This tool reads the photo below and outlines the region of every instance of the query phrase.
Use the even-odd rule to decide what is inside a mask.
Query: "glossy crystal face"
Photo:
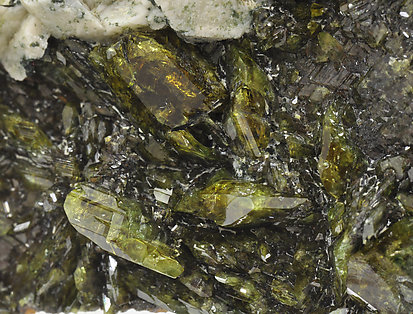
[[[64,205],[64,209],[69,221],[76,230],[106,251],[135,263],[143,266],[167,276],[175,278],[182,274],[184,268],[173,258],[174,254],[173,249],[164,244],[157,239],[162,236],[157,234],[150,224],[145,223],[145,218],[139,205],[133,201],[112,196],[109,191],[101,190],[89,185],[83,184],[79,184],[67,195]]]
[[[129,32],[97,45],[77,39],[51,40],[44,58],[23,63],[29,76],[24,82],[16,82],[0,69],[0,209],[0,312],[25,312],[34,309],[52,312],[102,309],[110,313],[128,309],[170,310],[179,313],[367,313],[408,313],[413,311],[413,134],[411,25],[407,17],[413,14],[410,1],[381,2],[361,1],[340,1],[266,3],[252,12],[252,32],[234,40],[189,43],[172,30]]]

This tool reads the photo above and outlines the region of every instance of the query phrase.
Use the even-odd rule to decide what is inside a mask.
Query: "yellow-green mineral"
[[[170,277],[175,278],[179,276],[183,271],[182,265],[176,260],[174,250],[163,243],[157,237],[157,231],[143,215],[141,206],[136,202],[120,197],[115,196],[107,190],[99,188],[89,184],[80,183],[70,192],[65,201],[64,208],[67,216],[70,222],[76,230],[94,242],[103,249],[115,255],[128,260]]]

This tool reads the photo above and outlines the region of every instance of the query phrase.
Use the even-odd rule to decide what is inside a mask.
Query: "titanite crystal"
[[[352,256],[349,261],[348,269],[347,288],[358,297],[371,307],[381,312],[411,312],[413,309],[413,292],[411,289],[413,282],[413,262],[412,258],[413,250],[413,220],[409,217],[396,223],[388,230],[383,235],[381,239],[376,241],[373,245]]]
[[[105,66],[109,81],[113,88],[125,102],[128,109],[133,110],[129,94],[131,92],[156,119],[160,123],[172,128],[181,126],[189,122],[190,118],[196,114],[210,111],[220,104],[220,100],[225,97],[225,89],[218,79],[210,65],[203,60],[200,56],[192,55],[196,51],[187,51],[183,48],[176,47],[167,41],[164,45],[161,41],[170,39],[161,37],[157,40],[144,34],[130,36],[110,47],[99,47],[92,56],[98,66]],[[123,90],[126,86],[129,92]]]
[[[153,270],[173,278],[177,277],[183,272],[183,268],[173,256],[173,250],[157,239],[157,232],[156,227],[152,227],[150,223],[145,217],[139,204],[130,200],[113,196],[107,191],[92,186],[88,184],[79,184],[70,193],[65,201],[64,208],[69,220],[76,230],[93,241],[106,251]]]
[[[0,128],[6,131],[14,140],[16,145],[20,146],[24,148],[30,152],[36,154],[46,150],[52,146],[51,142],[45,133],[34,123],[13,112],[9,112],[8,108],[4,106],[0,106]]]
[[[284,214],[289,211],[295,209],[308,202],[308,199],[301,197],[292,197],[277,195],[272,189],[267,186],[246,182],[226,180],[219,180],[209,186],[183,198],[177,206],[176,211],[192,213],[215,221],[218,225],[225,226],[242,226],[260,223],[261,219],[267,220],[269,216],[280,214]]]
[[[232,105],[230,113],[229,128],[233,128],[240,142],[239,154],[247,154],[254,157],[261,157],[265,148],[267,147],[269,140],[270,125],[268,121],[269,111],[275,99],[273,88],[265,73],[246,52],[235,46],[231,46],[228,55],[228,65],[230,74],[231,98]]]
[[[349,144],[348,135],[344,124],[348,114],[345,108],[342,108],[342,104],[337,103],[331,105],[326,111],[323,122],[322,147],[318,165],[321,181],[328,192],[335,197],[340,197],[346,188],[347,182],[351,180],[362,166],[362,161],[359,155],[357,148]]]

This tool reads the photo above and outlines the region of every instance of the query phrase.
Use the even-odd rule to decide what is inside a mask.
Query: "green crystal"
[[[340,104],[333,104],[326,111],[323,122],[322,147],[318,165],[321,180],[324,186],[329,193],[337,198],[342,195],[349,181],[356,176],[359,170],[362,166],[360,155],[356,147],[349,144],[347,132],[344,125],[345,112],[340,106]]]
[[[337,61],[341,59],[343,57],[344,53],[342,45],[330,34],[326,32],[321,32],[318,34],[318,38],[320,49],[321,47],[321,52],[318,58],[318,61],[323,62],[327,61],[328,60]]]
[[[225,89],[219,81],[212,67],[191,51],[185,52],[184,48],[177,48],[168,42],[162,45],[162,38],[159,40],[142,34],[130,36],[110,47],[100,47],[92,53],[92,59],[98,67],[105,66],[107,78],[115,92],[124,100],[124,105],[136,115],[142,115],[131,101],[130,97],[137,97],[147,111],[156,118],[158,122],[171,128],[181,126],[190,122],[190,118],[197,114],[210,111],[220,104],[220,100],[225,97]],[[193,60],[189,62],[177,54],[180,49],[184,50],[185,57]]]
[[[340,202],[336,202],[333,207],[329,209],[328,215],[328,219],[330,223],[330,227],[333,235],[336,236],[340,235],[344,228],[345,224],[343,217],[345,213],[345,207],[344,203]]]
[[[1,112],[0,119],[0,128],[4,129],[16,142],[16,144],[21,146],[32,152],[41,151],[51,146],[51,142],[45,133],[34,123],[25,119],[19,115],[14,113],[8,113],[8,108],[3,106],[0,107]]]
[[[285,214],[292,210],[296,209],[300,206],[308,203],[308,199],[301,197],[290,197],[277,194],[270,187],[254,183],[226,180],[220,180],[207,187],[184,197],[174,210],[180,212],[191,213],[195,215],[213,220],[219,225],[224,226],[241,226],[257,224],[262,220],[266,220],[269,216],[276,215]]]
[[[215,276],[216,280],[222,284],[230,286],[234,288],[240,298],[245,299],[251,301],[256,300],[260,298],[260,294],[255,287],[254,283],[248,280],[242,278],[233,274],[223,273],[217,273]]]
[[[157,239],[156,228],[146,221],[139,204],[130,200],[113,196],[107,191],[92,186],[87,184],[78,184],[69,194],[65,201],[64,208],[70,222],[76,230],[97,244],[103,249],[113,254],[173,278],[177,277],[183,272],[183,268],[175,258],[173,250]]]
[[[282,282],[276,279],[274,279],[271,286],[272,292],[275,298],[280,302],[286,305],[291,306],[296,306],[298,303],[294,295],[293,288],[291,284]]]
[[[346,202],[347,206],[338,202],[334,207],[330,209],[331,225],[333,229],[338,223],[341,227],[342,233],[334,233],[338,237],[334,247],[334,251],[336,278],[338,283],[337,288],[338,295],[342,295],[345,291],[345,283],[347,279],[349,260],[356,251],[357,253],[358,243],[368,245],[378,237],[387,228],[386,224],[388,219],[392,219],[392,215],[399,215],[401,208],[397,203],[393,202],[391,196],[396,187],[396,176],[393,170],[389,168],[389,171],[379,175],[380,180],[371,186],[367,185],[361,179],[358,185],[354,185],[352,193],[348,194]]]
[[[38,167],[33,167],[32,165],[28,164],[21,163],[16,171],[21,174],[22,178],[28,186],[34,188],[32,189],[46,190],[52,186],[54,182],[53,181],[53,177],[49,171]]]
[[[371,248],[362,251],[352,256],[349,261],[348,268],[347,287],[354,293],[356,298],[381,312],[410,312],[413,308],[413,294],[410,288],[413,281],[413,243],[412,239],[413,221],[407,218],[394,224]]]
[[[402,193],[397,196],[397,197],[407,211],[413,212],[413,195],[411,194],[409,195]]]
[[[179,151],[190,156],[194,156],[199,158],[208,160],[212,160],[216,159],[215,153],[212,149],[205,146],[200,143],[194,137],[191,133],[186,130],[180,130],[168,132],[166,136],[171,142],[174,147]]]
[[[322,16],[325,12],[325,7],[324,9],[322,5],[316,3],[312,3],[311,6],[311,17],[313,18]]]
[[[253,60],[250,56],[235,46],[230,46],[228,61],[231,73],[230,78],[232,105],[230,112],[230,124],[234,128],[241,145],[239,149],[240,154],[244,154],[244,151],[254,157],[261,157],[264,149],[268,146],[270,128],[267,120],[268,114],[268,109],[275,98],[272,86],[264,72]]]
[[[7,218],[1,217],[0,218],[0,236],[3,236],[7,234],[11,228],[11,223]]]

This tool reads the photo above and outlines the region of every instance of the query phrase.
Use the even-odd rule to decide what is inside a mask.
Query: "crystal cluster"
[[[191,44],[179,37],[173,30],[130,32],[109,42],[94,45],[77,39],[50,39],[48,51],[41,60],[26,60],[25,69],[30,75],[24,82],[16,82],[0,69],[0,218],[0,313],[46,310],[50,312],[101,309],[109,313],[131,308],[155,310],[165,309],[180,313],[409,313],[413,311],[413,112],[412,27],[413,1],[399,0],[391,2],[362,0],[322,1],[293,1],[266,2],[252,13],[253,31],[238,40]]]

